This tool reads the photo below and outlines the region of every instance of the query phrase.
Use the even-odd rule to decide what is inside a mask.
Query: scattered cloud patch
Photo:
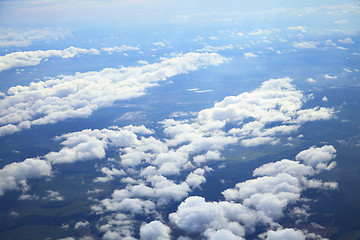
[[[107,47],[100,49],[103,51],[109,52],[107,53],[112,54],[113,52],[117,52],[132,51],[140,50],[140,48],[138,47],[129,46],[125,45],[121,45],[123,46]]]
[[[310,83],[316,83],[317,81],[312,78],[307,78],[306,81]]]
[[[326,79],[336,79],[339,78],[335,75],[331,75],[325,74],[324,77]]]
[[[245,58],[251,58],[258,57],[258,55],[248,52],[246,53],[244,53]]]
[[[253,35],[267,35],[272,33],[272,31],[264,29],[256,29],[252,31],[248,34]]]
[[[310,41],[303,41],[299,42],[296,42],[292,44],[292,46],[298,49],[316,49],[318,44],[319,44],[318,42]]]
[[[234,45],[230,44],[229,45],[221,46],[216,47],[214,46],[207,45],[198,51],[207,52],[217,52],[226,50],[230,50],[234,48]]]
[[[337,40],[341,43],[346,44],[354,44],[354,41],[349,37],[345,37],[347,38]]]
[[[341,24],[349,22],[349,20],[343,19],[342,20],[338,20],[334,21],[334,23],[339,24]]]
[[[209,90],[211,89],[205,90],[199,90],[199,88],[194,88],[192,89],[185,89],[188,91],[199,93],[213,92],[215,90]]]
[[[287,27],[287,30],[299,30],[303,32],[307,31],[306,30],[306,27],[302,26],[297,26],[295,27]]]
[[[75,231],[77,229],[86,228],[89,224],[89,222],[87,221],[82,221],[84,222],[80,221],[76,223],[74,227]]]
[[[47,191],[48,195],[44,197],[43,196],[43,200],[56,201],[63,201],[64,199],[64,197],[60,195],[61,194],[57,191],[54,191],[51,190]]]

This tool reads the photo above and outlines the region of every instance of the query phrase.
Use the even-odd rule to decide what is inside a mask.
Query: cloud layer
[[[41,51],[43,50],[34,51],[14,52],[0,57],[0,71],[2,71],[17,67],[32,66],[38,65],[43,60],[52,57],[71,58],[77,56],[81,54],[99,54],[99,51],[95,49],[85,49],[73,47],[70,47],[63,50],[53,50]]]
[[[134,216],[145,215],[154,221],[141,225],[140,234],[143,239],[148,239],[157,234],[166,240],[171,231],[159,216],[164,207],[171,203],[178,203],[185,199],[179,206],[178,210],[169,217],[171,225],[184,231],[187,235],[196,234],[211,239],[220,239],[222,235],[230,239],[242,239],[261,225],[275,231],[282,230],[277,222],[283,215],[288,206],[301,200],[301,192],[308,188],[335,189],[338,185],[310,178],[320,171],[332,169],[336,163],[331,161],[335,156],[336,151],[331,145],[320,148],[313,147],[299,153],[296,157],[296,161],[286,159],[276,162],[266,164],[254,170],[254,178],[237,184],[234,188],[223,190],[225,201],[213,202],[206,202],[204,198],[197,196],[187,198],[191,192],[206,182],[206,176],[212,169],[206,166],[207,162],[222,160],[221,151],[230,145],[239,144],[249,147],[265,144],[279,144],[283,136],[292,135],[304,122],[330,119],[334,113],[333,109],[319,107],[302,109],[302,105],[309,98],[291,84],[291,78],[281,78],[267,80],[258,88],[253,91],[227,97],[210,108],[202,110],[195,117],[185,120],[166,119],[162,123],[165,138],[157,139],[154,131],[143,126],[114,127],[67,133],[57,138],[63,147],[57,152],[50,152],[37,160],[51,168],[51,164],[60,164],[99,159],[103,159],[109,149],[117,151],[118,155],[108,166],[98,169],[104,176],[95,178],[93,182],[107,182],[119,177],[126,187],[114,190],[110,197],[98,200],[92,207],[93,212],[101,215],[99,230],[104,233],[103,239],[117,239],[123,237],[131,237],[138,230],[134,228]],[[203,61],[215,64],[224,61],[219,55],[199,54],[197,59],[191,54],[163,60],[157,67],[162,73],[155,74],[162,76],[197,68],[194,64],[183,66],[183,58],[189,58],[196,63]],[[143,72],[142,67],[122,70],[126,73],[131,70]],[[11,176],[6,167],[2,170],[5,177]],[[163,74],[164,68],[158,66],[170,65],[166,70],[172,73]],[[150,85],[148,78],[144,77],[144,82]],[[153,64],[144,66],[153,70]],[[51,174],[47,172],[39,175],[46,176]],[[36,177],[30,174],[27,178]],[[31,160],[27,159],[20,165]],[[268,233],[270,237],[275,233]]]
[[[44,40],[48,41],[52,40],[56,40],[60,38],[64,38],[65,36],[69,35],[69,31],[63,30],[55,30],[46,28],[44,29],[34,29],[26,31],[21,30],[9,29],[0,28],[0,48],[9,47],[25,47],[31,45],[35,41]]]
[[[110,106],[116,101],[134,98],[145,94],[147,88],[156,86],[158,82],[163,81],[172,76],[185,73],[196,70],[199,68],[211,65],[218,65],[227,59],[215,53],[195,53],[191,52],[186,54],[180,54],[168,59],[162,59],[161,63],[149,64],[138,67],[132,67],[116,69],[108,68],[98,72],[77,73],[71,76],[63,76],[45,81],[33,82],[28,86],[17,86],[9,89],[6,96],[0,100],[0,108],[1,112],[0,119],[0,136],[13,133],[24,129],[29,128],[33,125],[39,125],[55,123],[70,118],[78,118],[91,116],[92,112],[100,108]]]

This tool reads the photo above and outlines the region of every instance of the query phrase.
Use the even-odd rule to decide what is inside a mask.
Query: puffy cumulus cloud
[[[111,106],[114,101],[134,98],[145,94],[147,88],[156,86],[159,81],[163,81],[172,76],[196,70],[201,67],[206,67],[210,65],[217,65],[226,61],[227,59],[215,53],[197,53],[192,52],[185,54],[181,54],[175,55],[171,58],[163,58],[160,63],[149,64],[138,67],[123,67],[118,69],[108,68],[98,72],[92,72],[80,73],[70,76],[62,76],[45,81],[33,82],[28,86],[17,86],[9,89],[6,96],[0,102],[0,136],[29,128],[33,125],[39,125],[53,123],[70,118],[88,117],[96,110],[103,107]]]
[[[308,158],[309,155],[313,156],[317,163],[326,163],[335,158],[333,146],[324,146],[320,148],[310,148],[299,153],[299,159],[302,163],[298,161],[285,159],[275,162],[265,164],[254,170],[253,176],[257,178],[247,180],[236,184],[235,188],[228,189],[222,192],[227,201],[213,202],[206,202],[204,198],[196,196],[189,197],[180,204],[176,212],[169,215],[169,220],[188,235],[197,234],[202,234],[209,239],[220,239],[220,232],[231,239],[241,239],[248,234],[253,233],[256,227],[265,227],[270,228],[268,232],[259,236],[268,239],[305,239],[306,235],[312,235],[298,230],[290,229],[282,229],[277,220],[283,217],[285,211],[291,204],[302,200],[301,196],[301,192],[308,188],[335,189],[331,187],[336,183],[325,183],[319,180],[310,178],[320,171],[314,165],[313,159]],[[274,232],[274,227],[279,229]]]
[[[195,188],[199,187],[202,183],[206,182],[206,178],[203,176],[206,170],[199,168],[189,174],[186,179],[186,182],[190,187]]]
[[[303,122],[320,120],[327,119],[331,119],[334,114],[334,111],[331,109],[323,107],[319,107],[317,106],[316,108],[310,109],[299,110],[298,112],[298,116],[297,120],[299,123],[303,123]]]
[[[299,200],[301,189],[299,181],[297,178],[285,173],[274,176],[265,176],[243,182],[237,184],[235,189],[228,189],[223,192],[226,200],[231,201],[242,201],[245,206],[251,207],[266,214],[273,219],[277,219],[282,217],[284,208],[290,203]]]
[[[102,169],[101,167],[101,172],[105,174],[107,176],[103,177],[98,177],[93,181],[96,182],[106,182],[110,181],[114,179],[114,176],[121,176],[126,175],[125,171],[123,169],[119,170],[115,168],[111,168],[103,167]]]
[[[272,163],[265,164],[260,167],[255,169],[254,172],[254,176],[276,176],[281,173],[287,173],[293,176],[299,177],[306,176],[311,176],[315,174],[315,170],[310,166],[305,165],[300,163],[299,162],[286,159],[283,159],[283,160]]]
[[[305,240],[306,238],[306,236],[302,231],[289,228],[285,228],[287,229],[276,230],[276,231],[271,230],[267,232],[266,236],[266,240],[283,240],[287,239],[296,240]]]
[[[94,130],[86,129],[82,131],[69,133],[56,138],[57,140],[66,139],[61,143],[64,147],[58,152],[50,152],[43,157],[52,163],[69,163],[77,161],[82,161],[94,159],[100,159],[105,157],[105,149],[109,146],[122,147],[126,147],[139,144],[136,134],[130,130],[137,129],[142,133],[148,133],[153,131],[147,129],[143,126],[137,128],[133,126],[128,126],[127,129],[114,126],[109,128],[100,130],[96,129]],[[107,171],[108,175],[119,175],[119,172],[111,172]]]
[[[15,190],[21,187],[26,187],[26,180],[32,178],[37,178],[45,176],[51,176],[51,165],[46,161],[38,159],[34,159],[30,158],[22,162],[15,162],[5,166],[4,168],[0,170],[0,195],[3,195],[5,191],[10,190]]]
[[[188,234],[199,234],[213,232],[224,229],[228,233],[240,237],[244,236],[246,231],[253,232],[255,224],[267,224],[269,219],[263,214],[248,208],[241,204],[237,203],[224,201],[216,202],[206,202],[204,198],[196,196],[193,196],[188,198],[179,205],[177,211],[169,215],[170,221]]]
[[[103,209],[102,210],[109,211],[126,213],[133,214],[150,214],[154,209],[155,211],[155,204],[152,202],[148,200],[144,200],[137,198],[124,198],[116,192],[113,193],[113,198],[111,199],[105,199],[101,201]],[[101,211],[101,209],[96,206],[93,206],[93,210],[97,212]]]
[[[102,239],[119,239],[136,240],[130,236],[133,235],[133,229],[134,221],[130,219],[128,215],[121,213],[115,213],[110,216],[106,216],[101,219],[102,223],[99,227],[99,231],[104,233]]]
[[[138,47],[131,46],[125,45],[121,45],[123,46],[107,47],[100,49],[107,52],[110,54],[114,53],[112,52],[116,52],[133,51],[140,50],[140,48]]]
[[[310,41],[303,41],[299,42],[296,42],[292,44],[292,46],[298,49],[316,49],[318,44],[319,44],[318,42]]]
[[[317,169],[323,169],[325,165],[336,157],[336,149],[331,145],[326,145],[320,148],[312,147],[297,154],[296,156],[296,160],[302,160],[305,164],[316,168]]]
[[[66,37],[70,33],[68,30],[60,29],[56,30],[47,28],[43,29],[22,30],[10,29],[0,28],[0,47],[4,48],[5,47],[25,47],[31,45],[35,41],[45,40],[46,41],[55,40]]]
[[[316,107],[312,109],[301,109],[302,105],[306,100],[306,97],[291,84],[291,78],[283,78],[281,79],[271,79],[263,83],[261,87],[251,92],[243,93],[237,96],[226,97],[223,101],[215,104],[214,107],[200,111],[198,116],[198,120],[205,129],[208,126],[215,130],[221,128],[227,123],[231,123],[239,126],[229,130],[229,133],[241,140],[241,143],[246,146],[254,146],[266,143],[276,143],[277,139],[275,136],[285,134],[289,134],[297,130],[300,124],[307,121],[312,121],[324,119],[330,119],[334,113],[333,109]],[[281,125],[271,127],[267,127],[267,123],[278,123]],[[180,124],[177,128],[181,129]],[[183,130],[189,132],[192,130]]]
[[[159,221],[153,221],[149,223],[142,225],[140,229],[140,239],[143,240],[166,240],[170,239],[170,228]]]
[[[156,175],[158,176],[152,176],[147,180],[151,183],[147,185],[143,183],[134,183],[134,185],[129,185],[123,189],[118,189],[113,192],[112,198],[104,199],[98,207],[104,211],[114,211],[133,212],[138,213],[143,209],[139,207],[144,205],[148,211],[153,210],[155,206],[153,202],[155,202],[160,207],[167,204],[171,201],[180,201],[186,197],[190,191],[189,185],[185,182],[177,184],[173,181],[168,179],[163,176]],[[124,208],[124,202],[129,203],[133,203],[134,207],[130,208]],[[193,178],[193,184],[200,184],[198,179],[196,182]],[[146,200],[148,199],[152,200],[152,202]]]
[[[77,56],[81,54],[99,54],[99,51],[95,49],[85,49],[73,47],[70,47],[63,50],[51,50],[41,51],[43,50],[34,51],[14,52],[0,57],[0,71],[2,71],[13,68],[19,67],[30,66],[34,66],[39,64],[44,59],[52,57],[71,58]]]
[[[230,231],[226,229],[216,230],[216,231],[209,229],[207,230],[206,230],[204,234],[207,238],[209,240],[242,240],[245,239],[241,237],[234,234]]]

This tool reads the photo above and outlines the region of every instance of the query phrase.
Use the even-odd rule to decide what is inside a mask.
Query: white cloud
[[[287,30],[299,30],[303,32],[307,31],[306,30],[306,27],[302,26],[297,26],[295,27],[287,27]]]
[[[204,234],[207,238],[209,240],[242,240],[245,239],[241,237],[236,235],[229,230],[225,229],[217,230],[215,231],[211,229],[207,229]]]
[[[57,191],[48,190],[48,192],[47,190],[48,195],[42,198],[45,200],[54,201],[63,201],[64,199],[64,197],[60,195],[61,194]]]
[[[305,176],[311,176],[315,174],[315,170],[310,166],[305,165],[301,164],[298,162],[286,159],[283,159],[283,160],[271,163],[265,164],[254,170],[254,176],[276,176],[279,174],[283,173],[287,173],[298,178]]]
[[[339,78],[335,75],[331,75],[325,74],[324,77],[326,79],[336,79]]]
[[[328,99],[325,95],[322,99],[323,102],[327,102],[328,100]]]
[[[167,46],[171,43],[170,42],[164,39],[161,41],[153,43],[153,45],[159,48]]]
[[[17,86],[9,89],[6,96],[0,100],[0,108],[1,112],[0,119],[0,136],[15,132],[36,125],[55,123],[70,118],[88,117],[97,109],[113,105],[113,101],[135,98],[145,94],[146,89],[157,85],[157,83],[175,75],[196,70],[201,67],[223,63],[227,59],[215,53],[191,53],[176,55],[172,58],[166,59],[162,59],[161,63],[150,64],[138,67],[133,67],[116,69],[108,68],[98,72],[78,73],[72,76],[63,76],[45,81],[34,82],[27,86]]]
[[[268,30],[258,29],[256,29],[252,31],[248,34],[253,35],[266,35],[272,33],[272,31]]]
[[[45,155],[44,158],[52,163],[66,163],[96,159],[100,159],[105,157],[105,150],[108,146],[127,147],[139,144],[136,134],[132,130],[136,132],[148,134],[153,131],[142,126],[138,127],[132,126],[128,126],[124,128],[112,127],[107,129],[97,130],[99,129],[93,130],[86,129],[80,132],[68,133],[56,138],[57,140],[66,139],[61,143],[64,147],[58,152],[51,152]],[[103,168],[102,171],[109,176],[120,175],[123,173],[119,170]]]
[[[296,42],[291,45],[294,47],[300,49],[316,49],[318,44],[319,44],[318,42],[310,41],[303,41],[299,42]]]
[[[251,58],[258,57],[258,55],[248,52],[246,53],[244,53],[245,58]]]
[[[266,240],[281,240],[285,239],[298,240],[304,240],[306,239],[306,235],[302,232],[303,231],[286,228],[286,229],[277,230],[275,231],[271,230],[267,232],[267,235]]]
[[[70,32],[68,30],[60,29],[54,30],[46,28],[42,29],[22,30],[8,29],[0,28],[0,48],[9,47],[24,47],[29,46],[35,41],[39,41],[43,40],[47,41],[54,40],[58,40],[59,38],[63,38],[69,35]]]
[[[107,47],[100,49],[107,52],[110,54],[112,54],[114,52],[120,52],[129,51],[140,50],[140,48],[138,47],[131,46],[125,45],[120,46],[108,47]]]
[[[170,228],[165,225],[159,221],[153,221],[149,223],[141,226],[140,231],[140,239],[143,240],[166,240],[170,239]]]
[[[222,193],[227,201],[213,202],[206,202],[204,198],[196,196],[189,197],[179,205],[177,211],[169,215],[170,221],[188,234],[201,233],[209,239],[222,239],[215,237],[222,233],[232,239],[243,238],[246,234],[253,233],[257,227],[272,227],[277,226],[278,230],[270,230],[266,233],[260,235],[260,237],[268,239],[305,239],[306,234],[300,231],[292,229],[281,229],[281,225],[276,221],[284,215],[285,210],[293,203],[299,201],[303,201],[301,192],[308,188],[316,188],[329,190],[336,189],[336,183],[328,182],[323,182],[319,180],[310,178],[325,168],[320,169],[313,163],[322,164],[327,164],[335,157],[334,153],[335,149],[331,146],[326,145],[320,148],[313,147],[299,153],[296,157],[297,160],[302,160],[303,164],[297,161],[285,159],[276,162],[272,162],[265,164],[254,170],[254,179],[247,180],[236,184],[235,188],[229,188]]]
[[[51,176],[51,165],[47,162],[43,160],[29,158],[22,162],[15,162],[5,166],[4,168],[0,170],[0,196],[4,194],[5,191],[10,190],[16,190],[20,187],[27,187],[26,183],[27,179],[33,178],[37,178],[45,176]]]
[[[306,81],[310,83],[316,83],[317,81],[312,78],[307,78]]]
[[[206,178],[203,176],[205,172],[205,170],[199,168],[192,172],[187,176],[186,181],[186,182],[190,187],[195,188],[199,187],[202,183],[206,182]]]
[[[113,168],[110,169],[106,167],[103,167],[100,171],[106,175],[105,177],[98,177],[93,181],[96,182],[106,182],[110,181],[114,179],[114,176],[122,176],[126,174],[124,170],[122,169],[120,170]]]
[[[348,20],[344,19],[340,20],[333,21],[335,22],[333,23],[340,24],[341,24],[349,22]]]
[[[354,44],[354,41],[349,37],[345,37],[347,38],[337,40],[341,43],[348,44]]]
[[[199,233],[204,233],[207,231],[215,231],[223,229],[229,230],[233,235],[242,236],[245,234],[245,230],[244,226],[253,226],[262,216],[240,204],[238,204],[227,202],[206,202],[204,198],[196,196],[192,196],[183,201],[178,207],[177,212],[170,214],[169,217],[170,221],[188,234]]]
[[[89,222],[87,221],[82,221],[84,222],[80,221],[76,223],[74,227],[74,229],[78,229],[87,227],[89,224]]]
[[[48,50],[44,51],[40,50],[36,51],[14,52],[0,57],[0,71],[2,71],[17,67],[32,66],[38,65],[43,60],[52,57],[71,58],[77,56],[81,54],[99,54],[99,51],[95,49],[85,49],[73,47],[70,47],[63,50]]]
[[[333,41],[329,39],[324,42],[324,44],[328,46],[336,46],[336,44],[332,42]]]
[[[318,148],[312,147],[308,149],[303,151],[296,155],[296,160],[302,160],[307,165],[318,168],[321,166],[320,164],[326,163],[332,160],[336,155],[336,151],[334,147],[330,145],[325,145],[324,147]]]
[[[216,46],[218,47],[207,45],[198,51],[207,52],[217,52],[226,50],[230,50],[234,48],[234,45],[230,44],[222,46]]]

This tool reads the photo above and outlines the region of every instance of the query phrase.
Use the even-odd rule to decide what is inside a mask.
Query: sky
[[[357,236],[360,226],[348,211],[359,208],[357,194],[353,194],[352,183],[358,181],[360,134],[359,112],[360,8],[358,1],[201,1],[165,1],[161,0],[87,1],[8,1],[0,1],[0,213],[1,219],[0,238],[5,239],[140,239],[144,240],[231,239],[345,239],[350,235]]]

